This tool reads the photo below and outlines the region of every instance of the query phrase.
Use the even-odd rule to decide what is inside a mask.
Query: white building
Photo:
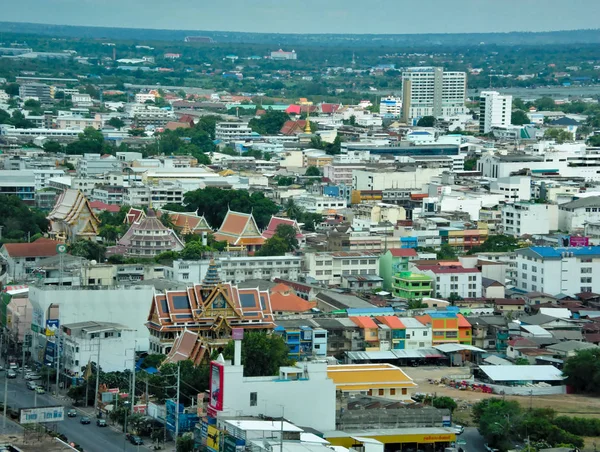
[[[406,330],[405,348],[410,349],[427,348],[432,347],[432,331],[430,325],[424,325],[414,318],[410,317],[402,317],[401,322],[405,326]]]
[[[402,99],[397,97],[389,96],[380,100],[380,105],[379,112],[381,116],[386,117],[390,117],[399,118],[402,114]]]
[[[490,193],[504,195],[505,201],[507,203],[512,203],[520,201],[529,201],[531,198],[531,176],[510,176],[508,177],[502,177],[490,182]]]
[[[446,72],[440,67],[415,67],[406,69],[402,74],[403,90],[403,120],[407,123],[424,116],[449,117],[465,113],[466,87],[466,72]]]
[[[582,231],[586,223],[590,222],[592,223],[600,221],[600,196],[591,196],[558,205],[558,228],[562,231],[572,232],[577,230]]]
[[[93,103],[92,99],[90,95],[85,93],[77,93],[71,95],[71,100],[74,106],[77,107],[92,107]]]
[[[81,116],[77,115],[70,115],[60,116],[56,118],[55,122],[58,128],[61,129],[77,130],[81,131],[86,128],[91,127],[97,130],[102,129],[102,120],[101,115],[97,114],[94,118],[85,118]]]
[[[481,272],[476,268],[465,268],[459,265],[455,266],[437,266],[415,265],[416,271],[432,277],[434,285],[434,294],[438,297],[447,298],[454,294],[464,298],[474,298],[482,296],[482,285]],[[408,267],[413,267],[410,263]]]
[[[60,336],[63,341],[63,354],[61,358],[61,366],[73,376],[83,376],[85,369],[89,362],[97,362],[100,355],[100,366],[103,372],[119,372],[133,368],[135,361],[135,341],[136,335],[134,330],[123,325],[115,323],[91,321],[62,325]]]
[[[162,180],[159,184],[155,185],[128,187],[123,195],[123,204],[133,206],[151,206],[160,210],[165,204],[171,203],[182,204],[185,191],[179,184]]]
[[[139,104],[144,104],[148,101],[155,102],[156,98],[155,94],[153,93],[136,93],[135,96],[135,102]]]
[[[326,285],[342,285],[342,276],[378,275],[378,254],[367,252],[319,252],[317,253],[308,253],[304,256],[304,260],[306,275]]]
[[[230,257],[224,256],[217,259],[221,278],[225,281],[237,284],[247,280],[256,279],[272,280],[274,278],[280,278],[297,282],[301,273],[302,258],[298,256],[258,256]],[[174,260],[171,267],[164,268],[165,278],[180,282],[200,284],[203,280],[209,265],[210,260]]]
[[[322,213],[331,210],[339,210],[347,208],[347,199],[340,197],[334,197],[306,194],[296,197],[294,200],[297,205],[308,212],[315,213]]]
[[[122,163],[114,156],[106,156],[104,157],[99,154],[86,154],[78,161],[77,170],[77,175],[82,178],[88,178],[102,175],[109,172],[121,170]]]
[[[36,357],[40,356],[39,352],[45,347],[46,342],[45,329],[47,320],[58,319],[61,324],[70,324],[94,321],[102,323],[107,322],[119,324],[135,331],[135,338],[138,350],[145,351],[149,350],[149,331],[146,327],[148,308],[154,293],[154,287],[150,285],[128,286],[92,286],[30,286],[29,298],[33,308],[32,325],[32,330],[39,334],[33,334],[32,350],[32,356]]]
[[[492,127],[499,126],[508,126],[511,124],[512,104],[512,96],[508,95],[502,95],[495,91],[482,91],[480,98],[480,114],[479,118],[480,124],[480,133],[488,133],[492,131]]]
[[[414,168],[409,168],[405,171],[381,172],[376,173],[371,171],[363,170],[353,170],[352,175],[352,186],[353,190],[376,190],[412,188],[421,188],[430,182],[433,177],[437,177],[443,172],[444,168],[433,168],[418,167]]]
[[[220,122],[216,124],[215,129],[215,139],[227,142],[242,140],[242,141],[248,139],[252,137],[252,129],[249,127],[247,122],[235,122]]]
[[[35,185],[36,191],[45,188],[49,186],[49,181],[51,178],[64,176],[65,174],[64,170],[56,169],[42,169],[38,170],[32,170],[35,178]]]
[[[297,55],[295,51],[296,50],[289,51],[285,51],[281,49],[278,49],[280,50],[270,52],[270,56],[272,60],[295,60],[297,59]]]
[[[567,247],[563,248],[543,247],[533,247],[516,250],[517,273],[516,288],[530,292],[543,292],[551,295],[564,294],[572,296],[578,293],[587,292],[600,293],[600,247],[596,246],[589,247]]]
[[[547,234],[558,229],[558,206],[551,204],[540,204],[524,202],[517,202],[513,204],[508,204],[502,207],[502,226],[504,234],[520,237],[526,234],[530,235],[537,234]]]

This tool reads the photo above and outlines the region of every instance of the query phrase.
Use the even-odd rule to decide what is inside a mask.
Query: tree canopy
[[[531,122],[530,118],[528,116],[525,111],[521,110],[514,110],[511,115],[511,124],[514,125],[523,125],[530,124]]]
[[[567,384],[573,388],[577,392],[595,394],[600,394],[600,349],[586,349],[578,351],[574,356],[567,359],[562,373],[567,377]]]
[[[279,134],[283,126],[290,118],[288,114],[282,111],[277,111],[270,109],[268,109],[265,114],[258,118],[254,118],[249,121],[249,126],[253,131],[262,135],[275,135]]]
[[[256,256],[280,256],[285,254],[298,248],[298,241],[296,235],[297,231],[294,227],[286,224],[279,224],[277,227],[274,235],[265,241],[264,245],[257,251]]]
[[[489,236],[484,243],[469,250],[468,254],[480,253],[485,252],[510,252],[520,247],[519,241],[514,237],[506,235],[498,234]]]
[[[573,134],[566,130],[558,128],[548,128],[544,133],[544,138],[551,139],[555,140],[559,145],[567,141],[573,141]]]
[[[48,231],[49,223],[44,213],[28,206],[19,197],[13,196],[0,195],[0,226],[2,226],[2,237],[3,241],[23,241],[27,240],[28,236],[33,236],[37,234],[42,234]]]
[[[284,341],[280,336],[260,332],[246,331],[242,343],[242,362],[244,366],[244,376],[248,377],[255,376],[268,376],[277,375],[279,371],[279,367],[293,364],[288,355],[288,348]],[[223,354],[226,359],[233,359],[234,351],[234,342],[230,341],[223,351]]]
[[[203,214],[210,225],[216,228],[220,227],[229,209],[233,211],[245,213],[252,213],[256,221],[258,227],[262,229],[266,227],[272,216],[279,211],[279,207],[272,201],[264,196],[263,192],[257,192],[250,194],[244,190],[224,190],[213,187],[206,188],[188,192],[184,196],[184,204],[187,211],[197,211],[201,214]]]
[[[436,120],[434,116],[424,116],[419,119],[417,123],[417,126],[422,127],[434,127],[436,122]]]

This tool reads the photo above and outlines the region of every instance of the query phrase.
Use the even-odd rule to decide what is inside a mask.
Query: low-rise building
[[[228,122],[218,122],[215,127],[215,139],[227,142],[237,141],[241,140],[243,141],[253,137],[253,130],[249,127],[247,122],[236,122],[230,121]]]
[[[473,298],[480,297],[482,293],[482,285],[481,272],[476,268],[466,268],[460,265],[416,265],[415,270],[432,278],[435,296],[446,298],[452,297],[452,295],[464,298]]]
[[[305,267],[308,276],[326,285],[338,285],[342,284],[342,276],[377,275],[378,269],[378,254],[367,252],[318,252],[305,254]]]
[[[29,278],[41,260],[47,257],[57,255],[57,246],[60,242],[44,238],[40,238],[31,243],[5,243],[0,249],[0,264],[4,271],[2,272],[4,276],[5,282],[12,281],[18,282]]]
[[[558,206],[551,204],[541,204],[521,202],[515,202],[517,203],[505,205],[502,209],[502,229],[505,234],[519,237],[524,235],[543,234],[547,234],[558,229]]]
[[[600,196],[592,196],[575,200],[558,206],[558,230],[571,232],[574,231],[582,231],[586,223],[592,223],[600,221]]]
[[[419,273],[407,272],[396,273],[393,278],[392,290],[393,296],[409,301],[418,300],[422,300],[423,298],[432,296],[433,290],[433,281],[431,276]]]

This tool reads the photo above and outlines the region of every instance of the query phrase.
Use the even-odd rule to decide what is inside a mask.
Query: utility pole
[[[149,401],[149,394],[148,385],[149,387],[148,379],[148,375],[146,375],[146,392],[145,390],[146,398],[146,416],[148,415]]]
[[[134,412],[135,399],[136,381],[136,366],[135,353],[136,351],[137,341],[134,341],[135,347],[134,345],[133,356],[133,367],[132,380],[131,409],[131,413],[133,416]]]
[[[280,434],[280,452],[283,452],[283,444],[284,420],[284,405],[281,405],[282,409],[281,427]]]
[[[6,429],[7,407],[8,384],[8,379],[6,373],[4,375],[5,382],[4,387],[4,399],[3,412],[4,410],[3,417],[3,426],[4,432]]]
[[[98,350],[96,368],[96,376],[95,391],[95,395],[94,408],[97,412],[98,402],[99,380],[100,366],[100,349],[101,347],[100,338],[98,338]]]
[[[175,440],[176,442],[178,437],[179,431],[179,401],[180,395],[179,397],[180,387],[180,366],[178,362],[177,373],[177,388],[176,401],[175,422]]]
[[[56,394],[58,397],[59,391],[60,368],[60,334],[59,336],[60,328],[60,320],[59,322],[59,328],[55,337],[56,361]]]

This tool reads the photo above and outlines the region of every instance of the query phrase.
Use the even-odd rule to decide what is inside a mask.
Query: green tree
[[[147,369],[145,368],[153,367],[158,369],[166,357],[166,355],[160,354],[148,354],[143,360],[141,366],[142,369]]]
[[[600,147],[600,134],[596,135],[593,135],[588,138],[587,143],[590,146],[596,147]]]
[[[453,247],[448,244],[442,244],[439,251],[437,253],[437,259],[442,260],[456,260],[457,256],[455,251]]]
[[[511,124],[516,125],[524,125],[532,123],[526,112],[522,110],[513,110],[511,114]]]
[[[472,158],[468,159],[465,159],[464,164],[464,170],[467,171],[473,171],[477,169],[477,163],[478,159],[476,158]]]
[[[43,145],[43,149],[47,152],[52,153],[59,153],[63,152],[63,146],[59,143],[55,141],[45,141]]]
[[[424,116],[419,119],[417,123],[417,126],[422,127],[434,127],[436,123],[436,118],[433,116]]]
[[[269,109],[259,118],[254,118],[249,121],[249,126],[253,131],[262,135],[278,135],[286,121],[290,119],[288,114],[284,112]]]
[[[515,360],[515,365],[530,365],[530,361],[525,358],[520,357]]]
[[[105,259],[106,247],[94,241],[90,240],[79,240],[69,245],[68,250],[69,254],[76,256],[84,257],[89,260],[95,260],[98,262],[104,262]]]
[[[556,105],[555,101],[551,98],[547,97],[543,97],[541,98],[536,100],[534,103],[538,111],[552,111],[556,109]]]
[[[9,96],[19,96],[19,85],[15,83],[9,83],[4,86],[4,89]]]
[[[472,248],[468,253],[469,254],[481,253],[486,252],[510,252],[515,250],[520,247],[519,241],[514,237],[506,235],[498,234],[489,236],[484,243],[478,246]]]
[[[333,143],[325,143],[324,146],[325,152],[329,155],[336,155],[341,153],[341,139],[339,135],[334,139]]]
[[[102,153],[104,148],[104,138],[101,132],[91,127],[86,127],[83,132],[78,135],[78,140],[68,144],[65,151],[68,154]]]
[[[195,446],[194,439],[192,436],[186,435],[188,436],[184,436],[177,438],[176,447],[176,452],[193,452]]]
[[[407,310],[423,309],[428,308],[427,304],[422,302],[422,300],[418,299],[412,299],[414,300],[409,300],[407,304]]]
[[[120,118],[116,117],[111,117],[107,123],[109,125],[120,130],[121,128],[125,126],[125,122]]]
[[[184,249],[180,253],[181,259],[188,260],[194,260],[203,258],[204,255],[211,250],[208,246],[203,246],[200,242],[196,241],[192,241],[185,244]]]
[[[160,217],[160,221],[162,225],[169,229],[174,229],[175,226],[173,220],[169,214],[165,213],[163,213]]]
[[[283,339],[279,336],[260,332],[249,331],[244,333],[244,337],[242,343],[242,361],[244,365],[244,376],[270,376],[277,375],[281,366],[291,365],[292,363],[288,356],[289,350]],[[234,342],[230,341],[222,353],[226,359],[233,359],[234,347]]]
[[[49,223],[44,213],[36,209],[27,206],[23,200],[16,196],[12,196],[0,195],[0,226],[2,226],[2,237],[4,240],[19,241],[26,241],[29,236],[46,233],[49,228]]]
[[[544,133],[544,138],[549,139],[554,139],[559,145],[567,141],[573,141],[573,134],[567,130],[556,128],[548,128]]]
[[[287,244],[283,238],[278,236],[274,236],[266,240],[259,250],[254,254],[257,256],[280,256],[284,255],[288,250]]]
[[[433,408],[434,407],[440,409],[446,409],[450,410],[451,414],[457,408],[457,404],[455,400],[453,398],[445,396],[442,396],[438,397],[434,397],[432,401]]]
[[[276,228],[274,236],[281,237],[285,242],[289,251],[292,251],[298,248],[297,231],[293,226],[286,224],[279,224]]]
[[[115,226],[108,224],[106,225],[101,225],[99,229],[99,236],[103,238],[104,241],[112,243],[116,241],[119,236],[119,229]]]
[[[579,393],[600,394],[600,349],[587,349],[578,351],[574,356],[567,359],[562,373],[566,376],[566,383]]]

